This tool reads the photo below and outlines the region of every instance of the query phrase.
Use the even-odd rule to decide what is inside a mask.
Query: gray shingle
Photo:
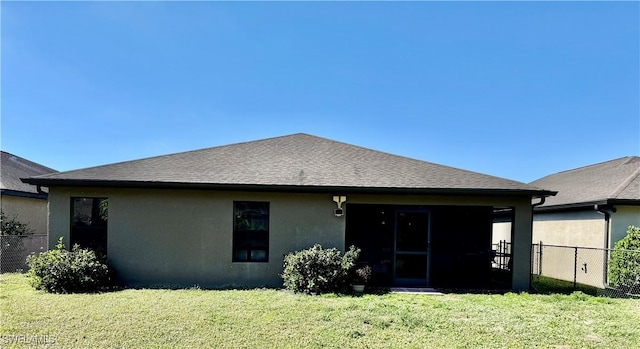
[[[131,161],[37,177],[27,180],[33,183],[56,185],[73,182],[77,185],[86,182],[164,183],[298,187],[302,188],[321,187],[408,189],[470,189],[532,191],[541,191],[523,183],[385,153],[305,134],[296,134],[286,136]]]
[[[530,183],[530,185],[547,188],[558,192],[557,196],[548,198],[542,207],[546,207],[562,205],[585,204],[610,200],[640,200],[640,156],[630,156],[584,167],[574,169],[547,176]]]
[[[55,170],[33,162],[12,154],[2,151],[0,161],[0,188],[4,192],[10,191],[11,192],[31,194],[38,194],[36,186],[24,183],[20,179],[22,178],[52,173],[56,172]]]

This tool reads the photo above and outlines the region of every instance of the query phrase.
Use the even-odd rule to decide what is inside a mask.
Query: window
[[[236,201],[234,204],[234,220],[233,243],[233,262],[268,262],[269,240],[269,202],[258,202]]]
[[[71,231],[70,246],[77,244],[83,248],[89,248],[95,251],[99,255],[106,256],[107,252],[107,233],[108,211],[108,200],[105,198],[71,198]]]

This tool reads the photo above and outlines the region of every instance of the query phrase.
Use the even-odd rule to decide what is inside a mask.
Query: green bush
[[[54,293],[94,292],[103,290],[110,286],[111,280],[109,267],[97,257],[94,251],[74,245],[70,252],[65,248],[61,237],[55,249],[28,256],[27,261],[29,268],[28,276],[31,284],[34,288]]]
[[[341,292],[345,292],[349,283],[349,274],[359,256],[360,250],[352,246],[343,254],[335,248],[327,249],[323,249],[318,243],[311,248],[291,253],[285,256],[284,261],[284,270],[281,276],[284,281],[284,286],[289,290],[300,293],[315,294]]]
[[[0,211],[0,235],[28,235],[33,233],[33,230],[25,223],[21,223],[18,219],[17,214],[12,217],[8,217],[1,209]]]
[[[608,273],[609,279],[609,284],[626,292],[632,289],[636,289],[640,294],[640,252],[633,252],[628,250],[640,251],[640,227],[629,226],[626,236],[615,244],[615,249],[611,254]]]

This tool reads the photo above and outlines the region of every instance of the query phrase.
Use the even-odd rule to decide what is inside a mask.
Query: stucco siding
[[[605,263],[607,256],[604,248],[613,248],[615,243],[626,234],[627,227],[632,224],[640,225],[640,207],[632,206],[617,206],[615,212],[611,212],[609,228],[608,232],[604,231],[607,227],[604,215],[592,210],[566,212],[540,213],[535,214],[533,225],[533,240],[535,244],[541,241],[544,245],[573,246],[593,248],[597,249],[577,249],[577,256],[575,249],[566,247],[544,246],[542,258],[535,261],[539,267],[539,271],[542,275],[573,282],[575,276],[576,282],[603,288],[606,282],[606,275]],[[609,234],[610,243],[606,240]]]
[[[574,246],[603,248],[605,241],[605,223],[604,216],[595,211],[588,211],[561,212],[553,213],[536,213],[533,220],[533,242],[538,243],[541,241],[546,245]]]
[[[602,248],[613,248],[616,242],[625,236],[629,225],[640,226],[640,206],[616,206],[615,211],[611,212],[609,228],[609,242],[605,233],[605,216],[593,210],[565,212],[539,213],[534,214],[533,231],[533,240],[535,244],[541,241],[545,244],[552,244],[557,245]]]
[[[623,238],[626,234],[628,227],[632,225],[640,227],[640,206],[616,206],[616,212],[612,213],[611,218],[610,245],[612,249],[616,242]]]
[[[22,223],[26,223],[32,229],[34,234],[47,234],[47,200],[3,195],[0,198],[2,211],[9,217],[12,218],[17,214],[17,220]]]
[[[346,217],[334,217],[335,205],[330,194],[306,194],[215,191],[52,187],[50,193],[50,247],[54,246],[60,235],[69,243],[70,233],[70,198],[75,197],[93,197],[108,198],[108,261],[117,271],[119,279],[128,285],[141,286],[185,287],[196,285],[205,287],[244,286],[280,286],[283,258],[285,254],[320,243],[323,247],[344,249]],[[379,203],[401,205],[470,205],[507,206],[515,208],[514,231],[514,242],[517,255],[514,259],[514,289],[523,290],[529,288],[531,235],[531,198],[430,196],[347,195],[347,203]],[[270,203],[269,258],[268,263],[232,262],[233,218],[233,201],[266,201]]]
[[[575,277],[575,282],[598,287],[604,287],[604,268],[605,252],[601,250],[585,249],[576,249],[570,247],[604,248],[606,238],[605,229],[606,225],[604,215],[592,210],[557,212],[549,213],[535,213],[533,220],[533,242],[537,244],[543,242],[542,256],[537,248],[535,266],[536,272],[541,275],[557,279],[573,282]]]
[[[498,244],[502,241],[511,242],[511,236],[512,222],[497,222],[493,224],[492,244]]]
[[[120,280],[130,285],[159,286],[178,286],[199,285],[204,287],[281,285],[282,258],[286,253],[320,243],[325,247],[344,248],[344,219],[333,216],[334,203],[328,195],[283,194],[201,191],[161,190],[91,189],[53,188],[50,194],[52,218],[50,246],[54,246],[59,235],[69,241],[70,218],[69,211],[71,197],[105,197],[109,199],[108,240],[108,261],[117,271]],[[270,201],[269,263],[232,262],[233,200],[240,201]]]

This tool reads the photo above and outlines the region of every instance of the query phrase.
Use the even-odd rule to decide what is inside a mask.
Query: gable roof
[[[541,196],[553,194],[523,183],[394,155],[305,134],[292,135],[137,160],[25,179],[27,183],[49,186],[64,185],[140,187],[212,188],[225,189],[308,191],[326,191],[340,189],[355,191],[380,192],[425,191],[429,192],[474,191],[513,193]]]
[[[20,178],[35,176],[52,173],[57,171],[47,167],[6,152],[1,150],[0,165],[0,189],[3,195],[7,195],[46,198],[47,194],[46,191],[38,192],[37,187],[22,182]]]
[[[546,199],[546,203],[536,209],[543,210],[555,208],[567,208],[585,206],[592,206],[596,204],[613,204],[617,203],[640,204],[640,156],[630,156],[592,165],[561,172],[547,176],[530,183],[532,186],[548,188],[559,192],[556,196]]]

